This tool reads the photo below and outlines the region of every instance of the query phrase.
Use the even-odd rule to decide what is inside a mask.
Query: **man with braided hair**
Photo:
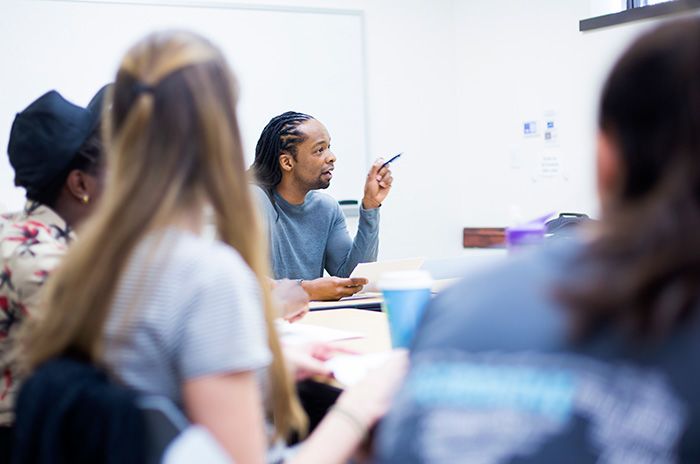
[[[311,116],[302,113],[286,112],[272,119],[264,129],[257,144],[255,158],[252,168],[257,184],[254,189],[267,222],[274,279],[297,279],[313,300],[336,300],[360,291],[367,279],[347,278],[358,263],[376,261],[378,249],[379,208],[391,189],[392,177],[389,167],[382,167],[382,160],[377,160],[371,167],[366,180],[360,212],[359,228],[354,240],[350,238],[340,206],[333,198],[318,191],[329,187],[336,158],[330,149],[330,137],[325,126]],[[323,278],[324,268],[332,277]]]

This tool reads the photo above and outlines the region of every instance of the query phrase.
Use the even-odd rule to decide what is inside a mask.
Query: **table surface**
[[[360,293],[348,298],[342,299],[338,301],[311,301],[309,307],[311,311],[319,310],[338,309],[354,308],[373,309],[378,310],[383,300],[380,292],[369,292],[365,295]],[[443,279],[437,279],[433,280],[432,290],[433,294],[437,294],[458,281],[456,278],[447,278]]]
[[[348,308],[309,312],[300,322],[307,324],[365,334],[365,338],[337,341],[332,344],[362,353],[374,353],[386,351],[391,349],[391,344],[388,323],[386,316],[383,312]]]

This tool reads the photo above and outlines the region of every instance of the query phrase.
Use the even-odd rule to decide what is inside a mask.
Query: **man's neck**
[[[293,205],[299,205],[303,203],[307,194],[308,194],[309,190],[298,185],[288,178],[283,177],[283,178],[277,186],[276,191],[284,200]]]

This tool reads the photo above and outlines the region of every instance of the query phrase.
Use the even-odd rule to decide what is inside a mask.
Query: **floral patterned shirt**
[[[27,201],[23,212],[5,214],[0,217],[0,425],[11,425],[13,421],[13,401],[18,388],[17,372],[12,358],[13,338],[22,322],[25,318],[34,316],[39,307],[40,289],[49,273],[54,269],[66,252],[68,245],[75,236],[62,218],[50,208],[37,202]]]

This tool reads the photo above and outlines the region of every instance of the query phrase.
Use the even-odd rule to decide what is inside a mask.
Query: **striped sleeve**
[[[266,367],[271,362],[271,355],[268,348],[260,289],[254,275],[237,253],[227,247],[221,246],[214,256],[210,256],[193,277],[198,281],[197,290],[191,295],[187,310],[183,316],[185,318],[180,346],[179,369],[185,380],[204,376],[254,370]]]

